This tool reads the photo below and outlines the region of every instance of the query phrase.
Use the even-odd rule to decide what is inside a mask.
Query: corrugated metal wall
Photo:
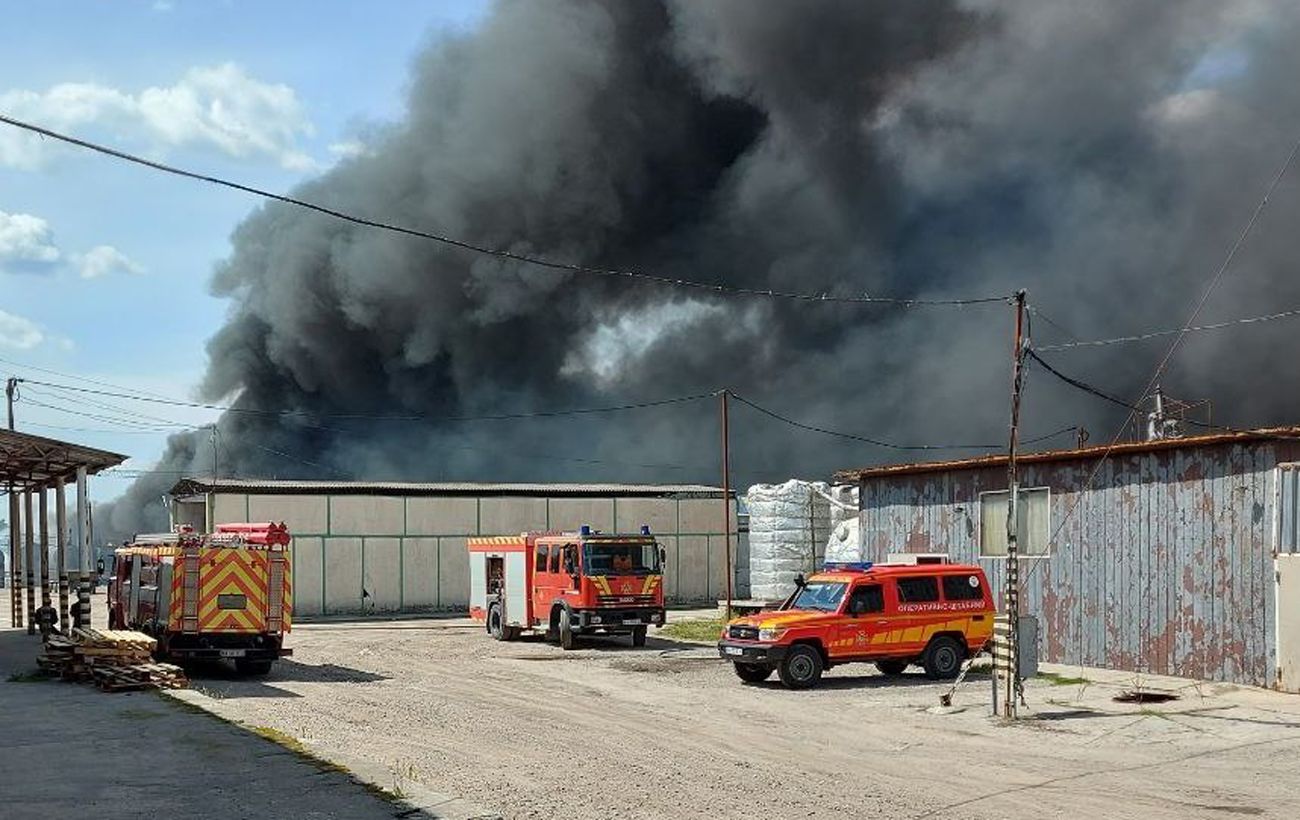
[[[1090,491],[1080,493],[1096,460],[1029,464],[1022,469],[1022,487],[1050,487],[1052,545],[1049,557],[1022,559],[1025,610],[1040,618],[1041,657],[1050,661],[1268,686],[1275,681],[1273,564],[1275,465],[1297,459],[1297,444],[1267,442],[1164,450],[1113,457],[1104,463]],[[1007,489],[1004,467],[864,479],[861,488],[861,520],[864,543],[872,560],[884,560],[888,552],[946,552],[956,560],[981,562],[1000,595],[1006,560],[979,557],[979,493]]]

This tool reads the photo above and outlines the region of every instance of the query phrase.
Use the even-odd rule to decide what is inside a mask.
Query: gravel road
[[[1111,685],[1055,686],[1040,679],[1027,687],[1034,717],[1009,726],[988,716],[988,680],[971,681],[959,694],[957,714],[929,713],[944,688],[917,675],[889,681],[865,666],[835,668],[817,691],[789,692],[774,684],[742,685],[709,648],[652,639],[644,650],[633,650],[625,640],[593,641],[570,653],[533,639],[497,644],[468,619],[431,619],[386,622],[320,623],[297,627],[290,641],[296,655],[263,679],[241,680],[217,668],[196,677],[196,690],[240,707],[245,722],[285,731],[321,751],[365,756],[391,771],[395,788],[412,781],[515,818],[1000,818],[1004,817],[1221,818],[1232,815],[1291,817],[1300,800],[1300,698],[1232,687],[1188,687],[1175,703],[1146,708],[1113,703]]]

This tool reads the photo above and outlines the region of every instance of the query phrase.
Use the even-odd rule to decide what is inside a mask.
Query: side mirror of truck
[[[659,549],[659,555],[661,571],[666,564],[666,550],[662,545]]]
[[[806,580],[803,574],[799,572],[794,579],[794,583],[797,589],[802,589],[806,584]]]

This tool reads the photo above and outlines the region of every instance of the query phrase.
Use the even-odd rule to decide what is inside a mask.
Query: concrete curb
[[[414,817],[417,811],[437,820],[502,820],[499,813],[484,809],[458,797],[437,792],[410,780],[400,783],[402,797],[392,797],[397,817]],[[295,738],[311,755],[345,769],[347,774],[360,783],[392,795],[394,787],[393,773],[375,762],[356,757],[336,748],[305,742]],[[220,719],[251,732],[254,727],[243,719],[240,711],[236,706],[188,689],[160,690],[160,694],[209,713]]]

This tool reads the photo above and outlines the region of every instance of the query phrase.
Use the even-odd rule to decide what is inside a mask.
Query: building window
[[[1047,554],[1050,537],[1050,493],[1048,488],[1019,489],[1018,498],[1017,546],[1020,556],[1042,556]],[[1005,557],[1007,553],[1007,526],[1009,491],[986,492],[980,495],[980,554],[984,557]]]
[[[943,593],[945,601],[980,600],[983,596],[983,589],[978,575],[947,575],[942,578]]]
[[[937,578],[930,576],[926,577],[918,577],[898,578],[897,583],[898,603],[923,603],[939,601],[939,592]]]

